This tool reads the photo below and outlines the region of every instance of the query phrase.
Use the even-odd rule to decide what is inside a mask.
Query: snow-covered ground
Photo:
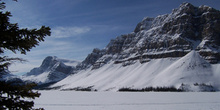
[[[86,92],[64,91],[38,91],[41,93],[41,97],[35,100],[35,107],[37,108],[42,107],[46,110],[220,110],[220,92],[164,92]]]

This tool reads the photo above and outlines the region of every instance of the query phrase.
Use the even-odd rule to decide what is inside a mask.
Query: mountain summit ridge
[[[41,66],[33,69],[29,72],[23,75],[21,78],[26,81],[32,81],[41,84],[55,82],[59,81],[63,79],[68,76],[68,75],[72,73],[72,70],[76,67],[73,67],[79,63],[80,62],[74,61],[63,59],[61,59],[55,56],[49,56],[45,58],[42,63]],[[72,66],[69,65],[73,64],[72,65]],[[68,65],[65,64],[67,63]]]

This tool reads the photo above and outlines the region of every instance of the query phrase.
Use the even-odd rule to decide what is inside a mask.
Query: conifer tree
[[[16,54],[18,52],[22,53],[20,54],[25,54],[33,48],[39,45],[39,42],[42,42],[46,36],[50,36],[51,32],[49,27],[43,26],[39,29],[21,29],[19,28],[17,23],[10,23],[9,18],[12,16],[10,12],[7,11],[3,12],[5,8],[5,3],[0,0],[0,52],[0,76],[3,74],[7,73],[8,69],[8,66],[14,61],[24,61],[23,59],[19,58],[12,58],[8,56],[4,56],[5,51],[9,50]],[[34,102],[25,100],[25,98],[28,98],[33,99],[40,96],[40,93],[32,91],[32,88],[36,85],[34,84],[27,84],[21,83],[0,81],[0,110],[6,110],[4,109],[15,110],[31,110],[34,105]]]

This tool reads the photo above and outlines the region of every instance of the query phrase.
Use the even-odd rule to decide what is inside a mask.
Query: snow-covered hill
[[[130,88],[139,89],[147,87],[161,87],[165,86],[168,87],[173,86],[177,88],[184,88],[190,91],[208,91],[213,88],[208,87],[211,85],[216,89],[218,88],[218,84],[220,84],[219,78],[219,71],[215,71],[215,66],[220,67],[220,64],[212,65],[206,61],[195,51],[192,51],[185,56],[181,58],[170,58],[154,59],[146,63],[142,64],[140,62],[136,62],[136,63],[128,66],[124,66],[120,64],[115,64],[112,62],[107,64],[103,66],[98,69],[92,69],[92,67],[88,69],[80,71],[79,73],[71,75],[59,82],[50,87],[62,87],[59,89],[68,90],[72,90],[80,88],[90,88],[91,90],[108,91],[116,91],[123,87]]]
[[[68,76],[68,75],[72,73],[72,71],[79,62],[78,61],[74,61],[70,60],[57,58],[56,56],[49,56],[45,58],[40,67],[32,69],[31,71],[22,76],[21,75],[21,79],[26,80],[24,81],[29,81],[34,82],[39,84],[55,82],[59,81],[63,79]]]

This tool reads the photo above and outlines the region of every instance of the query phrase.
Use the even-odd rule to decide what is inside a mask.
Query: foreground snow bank
[[[40,91],[41,97],[35,100],[35,108],[43,107],[47,110],[219,110],[220,106],[220,102],[219,98],[220,96],[220,92],[84,92],[64,91]]]

